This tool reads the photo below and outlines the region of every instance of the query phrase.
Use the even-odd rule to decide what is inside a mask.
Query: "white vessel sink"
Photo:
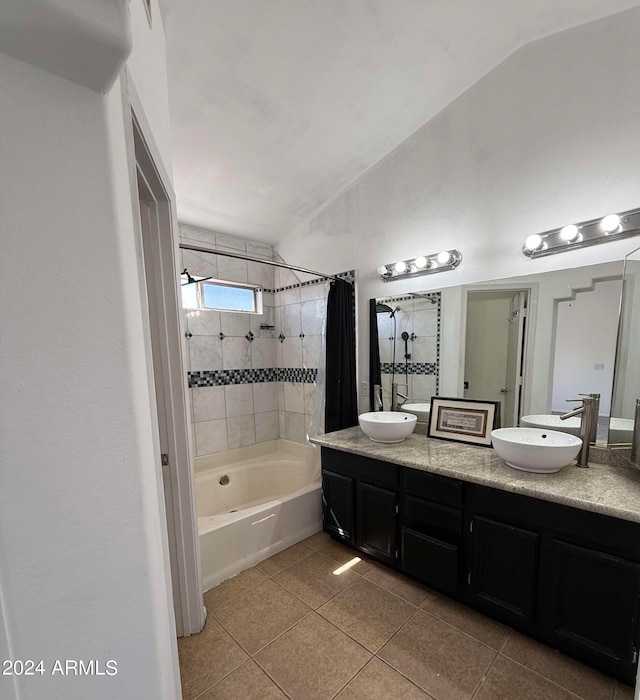
[[[406,403],[401,406],[400,405],[401,411],[410,413],[416,416],[419,421],[424,421],[428,422],[430,415],[430,403],[422,402],[417,402],[415,403]]]
[[[360,427],[367,436],[372,440],[376,442],[389,443],[395,443],[402,442],[406,437],[412,433],[415,428],[418,419],[415,415],[398,412],[384,411],[379,412],[368,412],[360,415],[358,419]]]
[[[562,432],[571,434],[579,437],[580,433],[580,426],[581,420],[579,416],[572,417],[561,421],[559,415],[542,414],[536,415],[528,415],[520,418],[520,427],[533,428],[538,428],[550,430],[556,430]]]
[[[536,428],[524,428],[504,428],[493,430],[491,434],[493,447],[501,458],[510,466],[519,470],[538,473],[551,473],[556,472],[571,462],[577,455],[582,445],[582,440],[572,435],[561,432]]]

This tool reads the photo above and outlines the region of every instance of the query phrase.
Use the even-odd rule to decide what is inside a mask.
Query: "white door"
[[[522,384],[521,377],[526,292],[515,292],[511,290],[468,292],[467,308],[465,359],[465,398],[500,402],[500,426],[505,427],[517,426]]]
[[[515,292],[511,300],[507,346],[507,361],[505,386],[501,390],[504,395],[504,411],[502,423],[503,427],[511,427],[518,426],[520,414],[522,383],[523,351],[523,344],[526,319],[526,299],[527,295],[526,291]]]

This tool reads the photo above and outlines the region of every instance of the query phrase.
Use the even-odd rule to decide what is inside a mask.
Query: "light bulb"
[[[403,261],[399,261],[394,265],[394,269],[397,274],[402,274],[407,272],[408,268],[407,264]]]
[[[611,233],[615,232],[619,229],[620,225],[620,217],[616,214],[609,214],[603,218],[600,224],[601,229],[607,233]]]
[[[377,268],[377,272],[380,276],[385,277],[389,275],[390,274],[388,269],[386,265],[383,265]]]
[[[437,256],[437,262],[442,265],[449,263],[451,256],[449,252],[447,251],[441,251]]]
[[[532,234],[525,240],[524,247],[527,250],[532,252],[538,250],[542,248],[544,244],[542,238],[537,234]]]
[[[414,264],[417,269],[421,269],[425,268],[427,264],[427,260],[425,256],[419,256],[414,260]]]
[[[560,238],[567,243],[575,241],[580,235],[578,227],[574,224],[570,224],[563,227],[560,232]]]

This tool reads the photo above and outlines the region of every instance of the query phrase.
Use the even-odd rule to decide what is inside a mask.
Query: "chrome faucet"
[[[398,383],[392,383],[392,392],[391,411],[397,411],[401,405],[410,400],[409,396],[402,393],[398,390]],[[405,384],[405,386],[409,386]]]
[[[582,406],[570,412],[559,416],[560,420],[565,420],[571,417],[581,415],[580,432],[580,437],[582,441],[582,446],[577,457],[576,466],[581,467],[588,467],[590,444],[597,428],[597,408],[599,404],[599,400],[590,395],[585,395],[583,399],[568,400],[569,402],[578,401],[582,401]]]
[[[374,385],[373,392],[374,390],[374,411],[383,411],[382,385]]]

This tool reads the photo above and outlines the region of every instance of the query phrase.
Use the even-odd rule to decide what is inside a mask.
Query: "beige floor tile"
[[[609,677],[563,654],[520,634],[512,631],[501,653],[553,681],[559,685],[587,700],[597,700],[604,699],[609,700],[612,696],[615,681]]]
[[[212,686],[248,659],[247,655],[222,627],[209,614],[204,628],[201,633],[178,639],[179,658],[182,686],[183,700],[191,700]]]
[[[431,597],[423,604],[422,609],[493,648],[499,651],[510,632],[508,628],[476,611],[443,595],[433,593]]]
[[[496,656],[496,652],[465,634],[430,615],[420,611],[381,649],[378,656],[433,696],[449,700],[468,700]]]
[[[224,605],[234,598],[246,592],[268,579],[262,572],[255,568],[251,568],[246,570],[231,578],[223,582],[216,587],[207,591],[204,595],[204,602],[207,610],[212,611]]]
[[[302,541],[306,546],[314,550],[319,550],[322,545],[328,541],[331,541],[331,538],[329,534],[323,531],[321,531]]]
[[[634,687],[618,682],[616,684],[614,696],[614,700],[633,700],[634,696]]]
[[[360,560],[351,567],[351,570],[362,575],[374,567],[375,562],[362,553],[338,542],[330,538],[318,541],[315,549],[338,563],[338,564],[343,565],[350,562],[356,558]]]
[[[364,577],[372,581],[382,587],[418,606],[422,605],[431,594],[429,589],[401,574],[380,564],[375,564],[368,572],[364,573]]]
[[[425,700],[431,697],[379,659],[374,657],[337,696],[335,700]]]
[[[539,675],[502,656],[498,656],[475,696],[473,700],[576,700],[572,694]]]
[[[255,659],[260,665],[291,698],[303,700],[331,699],[364,665],[371,657],[370,653],[320,616],[314,613],[305,619],[256,655]]]
[[[417,610],[416,606],[365,579],[360,579],[342,591],[318,609],[318,612],[369,650],[376,653],[391,637]]]
[[[286,700],[286,696],[268,676],[253,661],[249,660],[197,700]]]
[[[252,655],[309,613],[310,609],[300,601],[268,578],[262,584],[235,598],[215,612],[216,619],[221,622],[229,633]]]
[[[315,609],[324,603],[360,577],[348,569],[338,575],[334,573],[338,567],[335,561],[318,552],[314,553],[276,575],[274,580],[298,597],[308,605]]]
[[[302,543],[298,543],[257,564],[257,568],[267,576],[271,577],[312,553],[311,549]]]

